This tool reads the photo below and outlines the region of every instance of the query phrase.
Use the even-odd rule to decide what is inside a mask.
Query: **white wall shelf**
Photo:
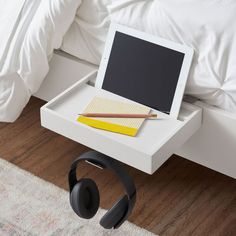
[[[81,113],[94,96],[98,95],[119,100],[128,100],[121,97],[103,90],[99,90],[88,83],[96,78],[96,72],[93,72],[88,75],[60,94],[41,108],[41,124],[45,127],[59,134],[60,134],[120,161],[147,173],[152,174],[181,146],[201,127],[202,113],[201,108],[187,103],[183,103],[178,120],[174,119],[163,113],[157,112],[161,120],[147,120],[136,137],[132,137],[93,128],[77,122],[78,113]]]

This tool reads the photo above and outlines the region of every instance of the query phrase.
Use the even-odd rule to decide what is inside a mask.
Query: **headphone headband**
[[[101,153],[94,151],[90,151],[84,153],[75,160],[72,165],[70,170],[69,179],[70,191],[77,182],[76,171],[78,165],[80,161],[86,161],[91,162],[91,163],[104,169],[109,169],[115,172],[115,173],[121,181],[124,186],[126,192],[129,199],[130,201],[136,195],[136,191],[135,186],[132,179],[123,169],[118,161],[111,158]]]

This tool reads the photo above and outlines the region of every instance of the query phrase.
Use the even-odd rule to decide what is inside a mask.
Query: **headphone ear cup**
[[[110,210],[107,211],[105,215],[104,215],[100,221],[100,225],[107,229],[110,229],[116,225],[122,218],[125,214],[128,209],[128,198],[125,194],[125,196],[121,197]]]
[[[81,179],[73,188],[70,194],[70,203],[72,208],[78,216],[86,219],[90,219],[91,218],[96,214],[99,207],[100,199],[98,188],[96,184],[93,180],[89,179]]]

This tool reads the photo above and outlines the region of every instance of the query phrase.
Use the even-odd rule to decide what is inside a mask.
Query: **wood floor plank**
[[[134,179],[137,187],[137,202],[134,210],[129,219],[132,222],[162,236],[191,235],[212,236],[232,236],[236,235],[236,180],[196,164],[177,156],[172,156],[156,173],[151,176],[124,165],[127,170]],[[5,123],[0,123],[0,157],[5,159],[30,172],[67,190],[68,190],[67,175],[72,161],[82,153],[89,149],[86,147],[41,127],[39,117],[39,108],[45,103],[37,98],[32,98],[20,117],[16,122],[11,124]],[[83,162],[78,170],[78,177],[88,177],[95,180],[99,188],[101,195],[101,206],[108,209],[123,193],[123,189],[116,176],[112,173],[98,169]]]

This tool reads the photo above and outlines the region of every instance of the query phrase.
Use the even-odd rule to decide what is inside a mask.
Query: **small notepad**
[[[145,119],[143,118],[97,118],[91,117],[79,116],[77,121],[90,126],[101,129],[109,131],[123,134],[131,136],[135,136]],[[138,104],[130,103],[126,102],[122,102],[105,98],[95,96],[82,113],[104,113],[137,114],[149,114],[151,108]]]

